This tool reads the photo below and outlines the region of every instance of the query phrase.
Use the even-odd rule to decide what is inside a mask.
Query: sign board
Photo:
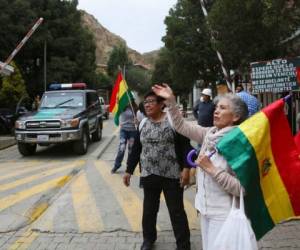
[[[3,66],[5,65],[4,63],[0,61],[0,75],[4,75],[7,76],[14,72],[14,68],[12,66],[8,65],[7,64],[4,69]]]
[[[300,56],[295,58],[283,59],[277,59],[269,61],[257,62],[251,63],[251,74],[253,93],[263,93],[270,92],[274,93],[290,91],[299,89],[300,85],[300,82],[297,82],[297,71],[300,67]]]

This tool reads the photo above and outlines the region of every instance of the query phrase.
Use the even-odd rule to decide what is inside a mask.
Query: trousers
[[[161,191],[163,192],[166,202],[171,221],[172,226],[174,234],[176,241],[177,249],[184,250],[190,250],[190,234],[187,217],[184,209],[183,198],[183,189],[184,188],[180,187],[179,179],[172,179],[159,176],[155,175],[151,175],[143,178],[143,188],[144,192],[143,211],[142,224],[144,241],[148,241],[152,243],[157,239],[157,233],[156,228],[157,216],[159,208]]]
[[[211,249],[215,239],[219,232],[226,219],[227,218],[212,218],[207,216],[201,215],[201,226],[202,242],[202,246],[203,250],[209,250]]]
[[[128,155],[130,154],[134,141],[138,132],[136,131],[128,131],[121,129],[120,132],[120,140],[118,150],[113,169],[116,170],[120,168],[125,154],[126,146],[128,143]]]

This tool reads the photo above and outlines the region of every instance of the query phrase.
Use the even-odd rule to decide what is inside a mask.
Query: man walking
[[[201,93],[201,95],[200,99],[196,104],[193,109],[193,114],[195,118],[196,119],[197,119],[199,125],[203,127],[209,127],[213,126],[213,115],[215,107],[211,99],[212,99],[212,93],[211,89],[207,88],[205,88]]]
[[[140,183],[144,190],[143,211],[142,223],[143,233],[143,243],[140,250],[151,250],[157,238],[156,224],[161,192],[163,192],[169,212],[178,250],[190,250],[190,234],[187,217],[184,209],[183,200],[183,188],[189,181],[189,169],[185,165],[185,158],[191,147],[188,139],[176,133],[173,129],[169,121],[165,112],[163,112],[164,104],[164,99],[158,96],[152,91],[145,96],[144,105],[147,117],[141,121],[138,136],[134,143],[131,153],[128,159],[126,172],[122,180],[126,186],[130,186],[130,178],[137,164],[140,162],[141,170],[141,174]]]
[[[135,123],[135,116],[134,112],[138,111],[137,110],[137,106],[133,100],[131,101],[132,105],[131,107],[128,103],[128,105],[125,109],[120,115],[120,138],[118,150],[114,165],[114,166],[111,171],[112,174],[116,173],[117,170],[121,167],[123,159],[125,154],[126,146],[128,143],[128,155],[130,154],[132,147],[135,138],[137,133],[137,129]]]

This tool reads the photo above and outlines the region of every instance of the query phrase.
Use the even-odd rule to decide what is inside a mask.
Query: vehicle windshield
[[[61,93],[56,92],[54,93],[47,93],[43,96],[40,107],[41,109],[54,108],[82,108],[84,103],[83,97],[83,93],[59,92]]]

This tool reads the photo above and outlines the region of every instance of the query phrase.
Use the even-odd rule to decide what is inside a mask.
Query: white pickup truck
[[[103,116],[105,119],[109,119],[109,105],[105,103],[105,101],[103,97],[101,96],[99,96],[99,99],[101,107],[103,112]]]

